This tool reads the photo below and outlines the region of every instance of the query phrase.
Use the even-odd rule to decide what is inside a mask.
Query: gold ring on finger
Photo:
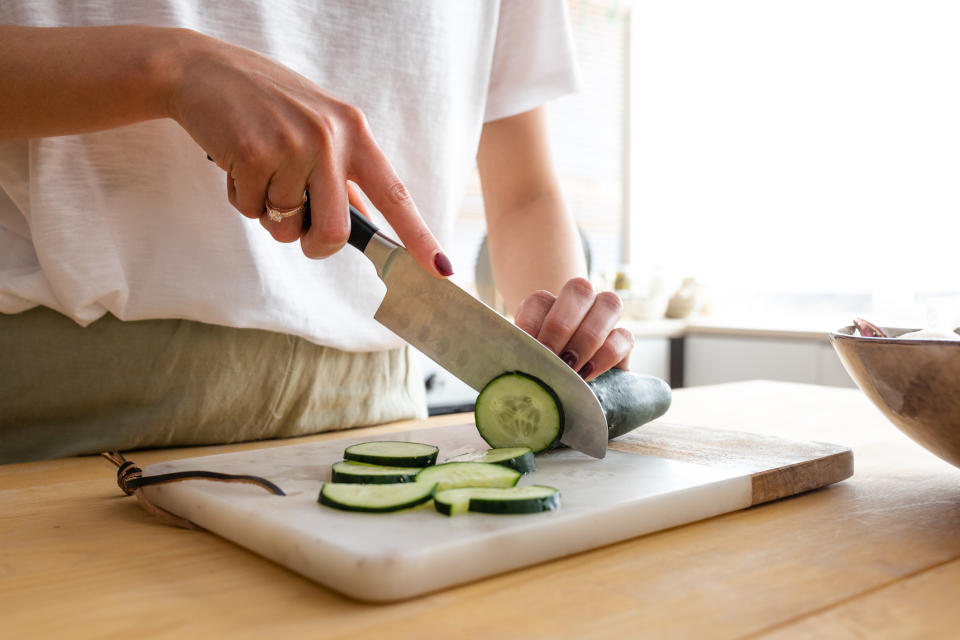
[[[281,222],[282,220],[305,212],[306,197],[297,205],[292,208],[280,208],[273,205],[267,196],[265,202],[266,214],[273,222]]]

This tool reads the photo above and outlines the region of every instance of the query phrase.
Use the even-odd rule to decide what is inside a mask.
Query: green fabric
[[[223,443],[300,435],[426,416],[423,382],[408,349],[355,353],[323,347],[292,336],[258,330],[229,328],[185,320],[154,320],[122,322],[109,314],[85,328],[48,308],[36,308],[16,315],[0,315],[0,464],[117,450]]]

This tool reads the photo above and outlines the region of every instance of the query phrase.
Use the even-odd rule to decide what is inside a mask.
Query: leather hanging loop
[[[117,484],[124,493],[135,496],[141,506],[149,513],[167,524],[189,529],[202,529],[197,525],[189,520],[176,515],[152,503],[144,494],[142,488],[146,486],[196,479],[224,482],[252,484],[279,496],[286,496],[282,489],[270,481],[257,476],[228,474],[206,471],[187,471],[143,477],[142,470],[118,452],[104,452],[100,455],[117,466]]]

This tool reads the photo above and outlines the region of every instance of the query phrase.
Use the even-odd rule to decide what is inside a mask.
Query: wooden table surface
[[[209,533],[161,526],[116,487],[113,467],[94,457],[0,466],[0,638],[158,638],[162,637],[301,638],[642,638],[960,638],[960,472],[900,435],[857,390],[768,382],[751,382],[678,390],[667,418],[671,422],[849,444],[855,452],[855,477],[828,488],[635,539],[397,604],[373,605],[351,601]],[[343,432],[302,439],[217,447],[141,452],[130,456],[141,466],[162,460],[345,436]],[[404,430],[421,422],[345,432],[350,436]],[[463,415],[430,419],[433,426],[463,422]]]

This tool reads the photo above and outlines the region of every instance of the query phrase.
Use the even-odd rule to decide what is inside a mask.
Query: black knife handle
[[[364,216],[350,203],[349,206],[351,228],[348,243],[363,252],[366,248],[373,236],[378,232],[378,228]],[[310,203],[309,191],[306,191],[305,211],[303,215],[302,231],[305,233],[310,229],[312,223]]]

